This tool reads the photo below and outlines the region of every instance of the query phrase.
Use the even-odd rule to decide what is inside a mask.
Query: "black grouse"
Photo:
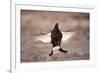
[[[51,32],[51,42],[53,47],[60,46],[61,42],[63,36],[58,26],[59,26],[59,23],[56,23],[55,26]],[[59,50],[60,51],[64,53],[68,52],[64,50],[60,47]],[[54,55],[53,54],[53,49],[49,55],[50,56]]]

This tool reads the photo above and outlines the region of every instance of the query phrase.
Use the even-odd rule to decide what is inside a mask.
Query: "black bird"
[[[59,26],[59,23],[56,23],[55,26],[51,32],[51,42],[53,47],[59,46],[60,48],[59,47],[59,51],[60,51],[64,53],[68,52],[64,50],[60,47],[61,42],[63,36],[58,26]],[[49,55],[50,56],[54,55],[53,54],[53,49]]]
[[[51,32],[46,34],[37,36],[35,39],[37,41],[41,41],[41,42],[46,44],[47,43],[51,43],[53,47],[53,48],[50,54],[48,55],[51,56],[57,51],[60,51],[64,53],[67,53],[68,51],[63,50],[60,45],[62,44],[60,43],[66,41],[64,42],[68,42],[68,40],[76,33],[72,31],[67,31],[69,32],[65,31],[67,32],[62,31],[64,32],[60,31],[59,27],[59,23],[56,23],[55,26]]]

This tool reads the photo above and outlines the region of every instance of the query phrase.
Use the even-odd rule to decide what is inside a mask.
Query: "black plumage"
[[[58,26],[59,26],[59,23],[56,23],[55,26],[51,32],[51,43],[53,47],[60,46],[62,38],[63,36]],[[60,47],[59,50],[60,51],[65,53],[68,52],[64,50]],[[49,55],[52,56],[53,52],[53,49]]]
[[[53,47],[58,46],[60,46],[62,37],[62,33],[61,32],[59,29],[58,25],[59,25],[57,22],[54,28],[51,32],[51,42],[53,46]]]

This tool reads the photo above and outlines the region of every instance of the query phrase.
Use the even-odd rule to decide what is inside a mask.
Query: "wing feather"
[[[51,41],[51,36],[50,38],[51,34],[49,33],[45,35],[42,35],[36,37],[37,40],[42,42],[45,43],[50,43]]]
[[[50,43],[51,41],[51,33],[47,33],[49,34],[37,36],[36,39],[38,41],[40,41],[44,43]],[[66,41],[71,38],[72,35],[73,37],[74,32],[62,32],[63,36],[62,38],[62,42],[65,41]]]
[[[74,34],[74,32],[62,32],[63,35],[62,42],[65,41],[66,41],[71,38]]]

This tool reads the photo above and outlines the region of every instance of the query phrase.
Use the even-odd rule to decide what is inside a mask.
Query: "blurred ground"
[[[36,62],[53,61],[59,61],[76,60],[88,60],[89,58],[89,26],[89,14],[87,13],[64,12],[57,12],[43,11],[21,10],[21,62]],[[40,35],[50,33],[53,28],[56,22],[57,22],[61,25],[59,25],[61,31],[67,32],[68,31],[74,31],[75,33],[75,35],[67,41],[61,44],[61,47],[66,50],[68,50],[68,53],[65,54],[60,52],[50,57],[48,54],[51,52],[52,48],[51,42],[46,44],[35,40],[35,37]]]

